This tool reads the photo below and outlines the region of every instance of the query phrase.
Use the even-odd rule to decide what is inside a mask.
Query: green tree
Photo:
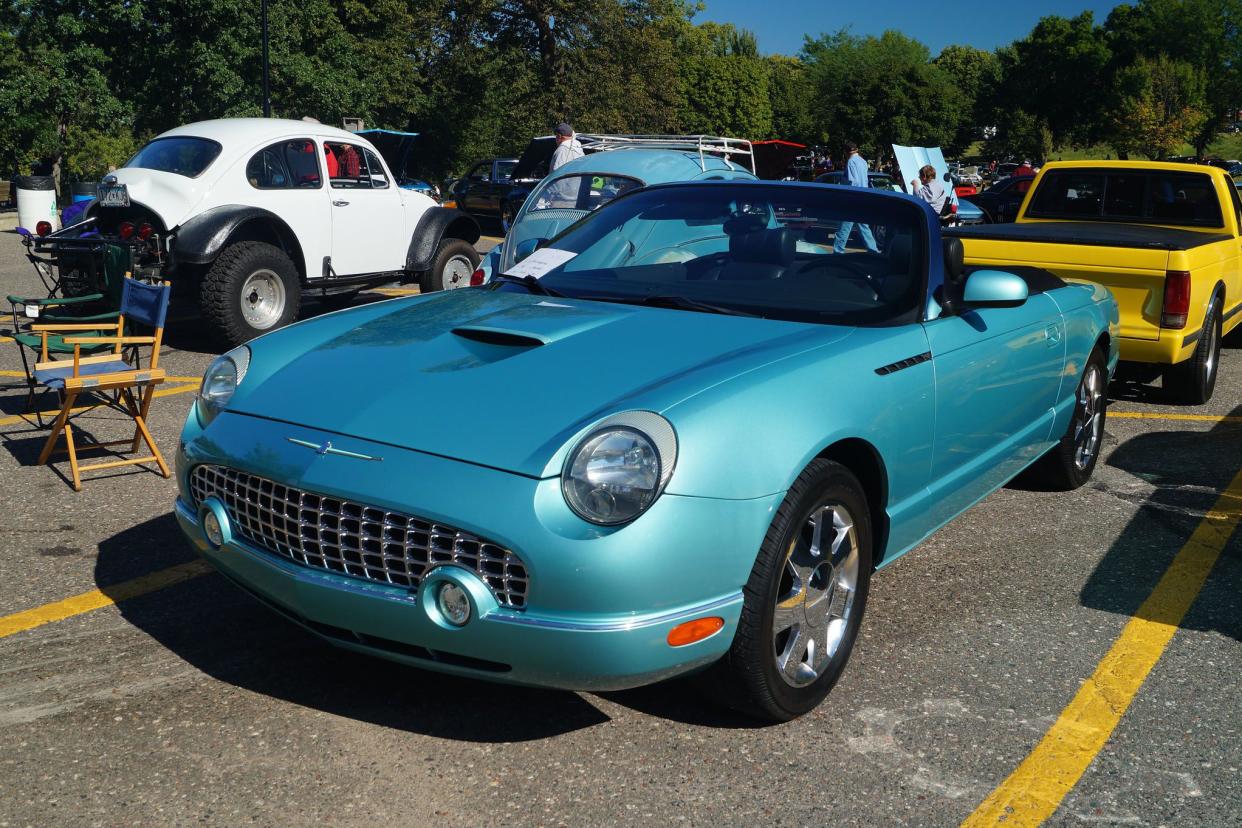
[[[1196,136],[1209,117],[1204,73],[1187,62],[1159,55],[1155,58],[1140,57],[1132,64],[1119,70],[1115,78],[1117,102],[1108,115],[1109,140],[1121,157],[1136,151],[1154,159],[1165,157]]]
[[[802,55],[812,82],[818,131],[837,142],[848,140],[858,141],[866,152],[877,157],[889,156],[891,144],[942,146],[952,141],[963,112],[964,98],[954,87],[952,76],[932,63],[926,46],[896,31],[886,31],[879,37],[856,37],[844,30],[815,39],[807,38]]]
[[[952,140],[945,148],[950,154],[960,154],[973,142],[983,137],[983,129],[993,124],[995,117],[996,90],[1000,81],[1000,62],[995,53],[968,46],[952,45],[945,48],[932,63],[950,76],[961,100],[961,117]]]
[[[1121,92],[1123,87],[1136,81],[1132,70],[1138,61],[1160,55],[1200,73],[1207,81],[1202,103],[1205,116],[1193,135],[1187,138],[1201,155],[1219,130],[1229,114],[1237,109],[1242,97],[1242,0],[1140,0],[1137,4],[1117,6],[1106,19],[1104,29],[1112,52],[1110,89]],[[1114,99],[1109,111],[1116,111],[1123,103]]]
[[[1054,145],[1086,145],[1097,141],[1105,128],[1103,113],[1107,100],[1107,69],[1111,54],[1103,30],[1094,24],[1092,13],[1085,12],[1071,19],[1055,16],[1042,18],[1028,36],[997,52],[1001,67],[997,125],[1002,133],[1009,129],[1005,121],[1019,119],[1019,109],[1027,116],[1035,116],[1049,131]],[[1017,132],[1023,132],[1028,124],[1016,124]]]
[[[827,138],[819,131],[814,114],[816,101],[814,87],[806,67],[800,60],[780,55],[771,55],[765,59],[768,70],[769,99],[772,112],[772,129],[768,137],[781,138],[807,144],[821,143]]]

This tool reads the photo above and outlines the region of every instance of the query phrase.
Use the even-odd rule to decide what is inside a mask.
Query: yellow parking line
[[[166,397],[181,394],[192,391],[197,391],[201,383],[200,378],[192,377],[169,378],[185,382],[186,384],[160,389],[154,392],[153,397]],[[25,414],[13,415],[5,417],[0,417],[0,427],[29,421],[37,415],[33,412]],[[39,412],[42,417],[55,417],[61,409],[53,409]],[[81,406],[71,409],[71,414],[75,414],[90,410],[93,406]]]
[[[1136,612],[1113,645],[1044,737],[1008,778],[997,787],[961,825],[965,826],[1037,826],[1053,814],[1103,747],[1133,699],[1170,642],[1242,517],[1242,472],[1238,473],[1171,563],[1153,591]]]
[[[417,287],[411,288],[375,288],[368,292],[377,293],[388,296],[402,296],[419,295],[422,291]]]
[[[1189,414],[1148,412],[1116,411],[1109,409],[1107,417],[1112,418],[1165,420],[1176,421],[1192,421],[1214,423],[1242,423],[1242,416],[1228,416]]]
[[[0,638],[91,611],[165,588],[213,571],[205,560],[197,559],[189,562],[164,569],[102,589],[96,589],[62,600],[0,618]]]

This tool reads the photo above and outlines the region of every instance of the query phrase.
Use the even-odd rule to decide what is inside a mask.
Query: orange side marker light
[[[671,629],[667,637],[668,644],[673,647],[685,646],[702,640],[709,637],[722,629],[724,625],[724,619],[719,617],[705,617],[685,622]]]

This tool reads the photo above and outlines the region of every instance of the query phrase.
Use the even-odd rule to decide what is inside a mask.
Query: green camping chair
[[[12,295],[6,296],[11,308],[13,328],[12,337],[18,346],[26,379],[27,395],[24,410],[28,412],[32,410],[38,385],[33,373],[33,362],[49,359],[51,355],[72,355],[76,346],[65,343],[65,336],[44,336],[30,328],[35,325],[115,323],[119,316],[123,284],[133,270],[132,250],[126,246],[102,243],[104,250],[99,269],[98,292],[66,297],[31,298]],[[105,344],[79,346],[79,353],[92,354],[108,348]],[[37,422],[42,428],[43,422],[41,412],[35,410]]]

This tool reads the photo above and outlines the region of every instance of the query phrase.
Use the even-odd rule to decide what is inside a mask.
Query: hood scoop
[[[517,348],[529,348],[538,347],[548,343],[544,339],[527,333],[489,326],[472,325],[453,328],[451,332],[457,336],[470,341],[490,345]]]

